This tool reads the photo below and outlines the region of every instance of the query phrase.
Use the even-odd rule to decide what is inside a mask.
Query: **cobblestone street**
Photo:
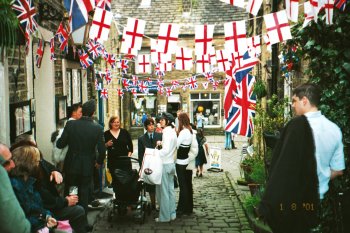
[[[239,176],[238,164],[240,159],[240,151],[244,138],[239,138],[237,142],[238,150],[222,150],[222,161],[224,172],[214,173],[216,172],[205,172],[203,178],[193,178],[194,192],[194,213],[189,216],[182,216],[169,223],[155,223],[154,218],[157,217],[155,212],[146,217],[145,223],[141,224],[136,221],[130,212],[127,216],[120,216],[116,214],[111,222],[108,222],[108,207],[97,216],[93,232],[97,233],[112,232],[165,232],[184,232],[188,233],[223,232],[253,232],[249,226],[248,221],[231,185],[235,177]],[[208,139],[210,146],[217,146],[223,149],[223,137],[217,136],[209,136]]]

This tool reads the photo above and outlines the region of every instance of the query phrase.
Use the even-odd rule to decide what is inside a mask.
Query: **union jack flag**
[[[205,75],[206,79],[211,83],[214,83],[215,80],[214,79],[213,73],[211,72],[206,72]]]
[[[125,89],[128,90],[129,90],[129,85],[130,87],[129,80],[124,78],[122,79],[122,83]]]
[[[219,85],[219,81],[216,81],[212,83],[213,89],[213,90],[217,90],[217,89]]]
[[[36,11],[32,0],[15,0],[11,7],[15,10],[14,11],[22,27],[31,34],[35,32],[37,29],[38,25],[35,19],[36,17]]]
[[[163,89],[164,85],[164,81],[163,80],[158,78],[157,81],[157,90]]]
[[[144,81],[141,81],[138,86],[139,87],[139,91],[144,93],[148,93],[148,83]]]
[[[155,70],[155,75],[159,76],[157,77],[164,76],[165,76],[165,72],[163,71]]]
[[[84,69],[86,69],[93,64],[93,62],[85,51],[86,50],[78,50],[78,52],[80,60],[81,67]]]
[[[102,54],[102,48],[100,43],[95,39],[94,40],[90,39],[89,38],[88,44],[87,42],[86,46],[88,49],[89,54],[91,54],[93,59],[95,60],[96,59]]]
[[[187,85],[191,88],[189,89],[193,90],[198,88],[197,79],[196,81],[196,76],[191,76],[193,77],[187,78]]]
[[[39,38],[37,51],[36,58],[36,65],[39,69],[40,68],[42,59],[43,58],[44,48],[44,41],[40,39]]]
[[[120,96],[123,100],[124,93],[122,89],[118,88],[117,90],[118,96]]]
[[[137,89],[136,88],[132,88],[131,90],[131,94],[132,93],[134,98],[137,98]]]
[[[110,11],[111,11],[111,1],[113,0],[95,0],[95,3],[96,7],[99,7],[105,10]]]
[[[54,36],[50,41],[50,60],[53,61],[51,60],[56,60],[55,55],[55,50],[54,46],[55,42],[54,41]]]
[[[134,75],[132,77],[132,84],[133,86],[137,86],[138,84],[138,77]]]
[[[104,53],[104,59],[111,65],[112,69],[114,69],[116,64],[116,58],[114,54],[106,53]]]
[[[124,59],[121,59],[119,63],[120,68],[122,69],[122,72],[127,73],[127,69],[129,68],[128,64],[128,60]]]
[[[97,78],[95,80],[95,90],[99,91],[102,90],[102,86],[100,82],[99,82]]]
[[[107,83],[108,86],[112,81],[112,75],[110,70],[108,69],[106,69],[105,79]]]
[[[172,87],[171,85],[171,89],[175,89],[180,85],[178,80],[175,80],[171,81]]]
[[[158,91],[159,95],[163,95],[164,93],[164,88],[162,88],[158,89]]]
[[[66,52],[64,53],[68,53],[68,41],[69,35],[66,28],[63,24],[62,22],[61,22],[57,31],[55,35],[56,35],[60,43],[60,50]]]
[[[346,6],[347,0],[335,0],[334,5],[334,6],[338,8],[339,10],[344,11]]]
[[[253,121],[255,114],[256,100],[256,96],[253,92],[253,88],[255,81],[255,77],[247,74],[242,81],[237,87],[237,91],[233,97],[232,105],[232,109],[229,113],[226,124],[225,131],[230,132],[244,136],[248,137],[252,136],[254,130]]]
[[[235,53],[234,61],[232,61],[233,66],[232,73],[232,77],[235,77],[236,80],[239,84],[243,78],[253,69],[255,65],[259,63],[259,60],[255,57],[250,57],[248,52],[249,51],[245,52],[243,56],[238,53]]]
[[[224,106],[224,118],[227,119],[230,112],[231,112],[232,106],[233,98],[235,95],[237,87],[236,80],[227,74],[226,76],[225,83],[225,87]]]
[[[108,97],[108,90],[105,88],[104,87],[101,91],[100,98],[102,98],[107,99]]]
[[[166,94],[167,96],[171,96],[173,91],[172,90],[171,88],[165,87],[166,91]]]

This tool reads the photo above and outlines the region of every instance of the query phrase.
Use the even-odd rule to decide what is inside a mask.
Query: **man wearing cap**
[[[58,148],[63,148],[68,144],[69,148],[64,162],[64,166],[63,170],[66,176],[65,178],[66,182],[65,187],[65,195],[69,194],[69,188],[72,186],[77,186],[78,190],[79,204],[84,207],[86,214],[88,211],[88,200],[93,176],[94,166],[99,167],[104,161],[106,149],[104,143],[103,128],[92,120],[96,109],[96,100],[91,100],[87,102],[82,105],[83,116],[78,120],[72,121],[68,121],[65,127],[61,137],[56,144]],[[99,155],[96,161],[96,147]]]
[[[16,166],[11,158],[12,156],[10,151],[4,144],[0,143],[0,232],[13,233],[29,233],[31,230],[31,226],[29,222],[26,218],[24,213],[16,197],[14,192],[9,178],[7,173]]]

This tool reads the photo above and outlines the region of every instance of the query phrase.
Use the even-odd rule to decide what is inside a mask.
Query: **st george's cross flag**
[[[138,55],[138,51],[137,49],[128,47],[128,44],[123,42],[125,42],[126,31],[126,27],[124,27],[123,32],[121,47],[120,52],[124,54],[128,54],[127,55],[131,60],[132,58],[130,57],[136,57]]]
[[[247,12],[253,14],[251,15],[257,16],[258,13],[261,7],[263,0],[248,0],[247,6],[246,9]]]
[[[327,0],[323,7],[324,7],[326,14],[326,24],[328,25],[332,25],[333,23],[333,14],[334,4],[334,0]]]
[[[164,63],[156,63],[155,70],[162,72],[165,72],[172,71],[172,62],[170,61],[168,61]]]
[[[227,3],[233,6],[238,6],[236,7],[244,8],[244,0],[219,0],[222,2]]]
[[[264,19],[266,27],[267,33],[269,36],[270,41],[271,45],[277,43],[287,40],[291,39],[292,37],[288,20],[285,9],[281,11],[264,15]]]
[[[175,63],[177,71],[178,70],[191,70],[193,66],[192,54],[192,50],[184,47],[177,47],[176,54],[176,63]]]
[[[213,43],[213,39],[214,25],[208,25],[204,24],[206,25],[196,25],[195,28],[195,55],[204,55],[209,53],[210,48],[211,48]]]
[[[229,62],[229,58],[227,52],[224,50],[217,50],[216,53],[217,62],[218,66],[218,70],[221,72],[226,71],[230,69],[231,65]]]
[[[97,7],[95,11],[92,23],[89,34],[89,38],[91,39],[95,39],[95,38],[102,42],[107,40],[108,38],[109,33],[113,15],[110,11],[107,11]]]
[[[111,1],[113,0],[95,0],[95,4],[97,8],[98,7],[105,10],[110,11],[111,11]]]
[[[298,14],[299,4],[299,0],[285,0],[286,10],[288,19],[294,22],[297,22],[298,20]]]
[[[45,41],[41,39],[39,39],[37,47],[36,60],[36,65],[39,69],[41,66],[41,64],[44,52],[44,47]]]
[[[252,137],[254,130],[253,119],[255,116],[256,100],[256,96],[253,91],[255,81],[255,77],[248,74],[237,87],[236,92],[233,97],[231,110],[228,115],[227,122],[225,127],[225,131],[248,137]]]
[[[209,57],[210,65],[214,65],[217,64],[216,55],[216,51],[214,47],[211,47],[209,50]]]
[[[246,29],[245,20],[241,20],[243,21],[237,21],[229,22],[224,24],[225,38],[225,50],[228,52],[236,52],[238,51],[243,53],[247,50],[246,35]]]
[[[38,25],[35,18],[36,18],[36,10],[33,4],[34,0],[15,0],[12,5],[11,7],[16,15],[19,21],[22,28],[30,34],[32,34],[37,30],[38,26]]]
[[[141,55],[138,55],[138,62],[137,73],[146,73],[150,74],[151,73],[151,69],[150,56],[149,54],[145,54]]]
[[[272,51],[271,43],[269,37],[269,35],[268,34],[264,34],[263,37],[264,41],[266,45],[267,51],[270,52]]]
[[[84,51],[86,50],[80,50],[79,48],[78,52],[81,66],[84,69],[86,69],[93,64],[93,62],[90,58],[89,55]]]
[[[305,18],[303,24],[303,28],[307,26],[314,18],[314,12],[312,7],[310,1],[306,1],[308,2],[304,2],[304,16]]]
[[[261,40],[260,36],[255,36],[247,38],[247,43],[249,55],[252,57],[259,57],[261,53]]]
[[[168,53],[172,54],[176,52],[177,42],[180,29],[180,27],[178,24],[174,24],[162,23],[161,22],[158,36],[157,51],[158,52],[164,53]]]
[[[317,24],[318,17],[318,13],[320,12],[322,6],[320,5],[324,5],[322,4],[324,3],[319,0],[310,0],[310,4],[314,14],[314,20]]]
[[[83,26],[87,24],[88,20],[88,13],[94,9],[95,7],[95,0],[64,0],[64,6],[68,12],[69,14],[69,20],[70,32],[73,32]]]
[[[210,65],[209,54],[205,55],[195,56],[197,57],[196,62],[196,73],[202,73],[209,72],[210,70]]]
[[[123,39],[125,40],[121,43],[124,43],[127,48],[130,48],[139,50],[141,49],[144,32],[146,23],[144,20],[142,20],[134,18],[128,18],[127,24],[125,28],[125,34],[123,34]]]

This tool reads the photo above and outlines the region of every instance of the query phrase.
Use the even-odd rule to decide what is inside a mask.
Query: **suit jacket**
[[[105,157],[106,151],[102,126],[98,125],[93,119],[89,117],[83,116],[81,119],[73,121],[68,121],[60,138],[56,144],[58,148],[64,148],[67,144],[69,147],[64,163],[64,171],[66,174],[70,174],[86,176],[93,176],[93,171],[94,165],[96,161],[96,146],[99,155],[97,159],[97,164],[102,164]]]
[[[145,152],[145,148],[153,148],[153,150],[156,146],[156,142],[158,141],[162,141],[162,134],[155,132],[154,131],[153,136],[152,143],[149,137],[148,132],[146,132],[146,133],[138,138],[138,157],[139,163],[141,166],[143,159],[143,157]]]

